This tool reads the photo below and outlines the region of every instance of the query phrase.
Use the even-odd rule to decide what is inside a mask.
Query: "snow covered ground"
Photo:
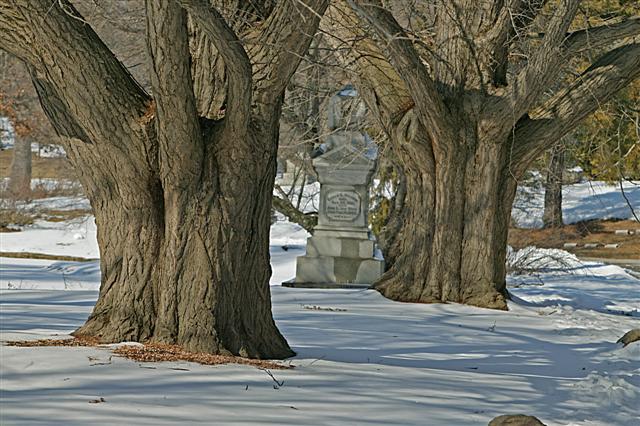
[[[580,183],[563,186],[563,221],[568,224],[591,219],[607,219],[611,218],[626,219],[634,218],[629,203],[637,213],[640,214],[640,182],[623,182],[624,196],[618,184],[611,185],[598,181],[588,181]],[[544,208],[544,188],[519,187],[512,211],[512,215],[518,226],[530,228],[541,227]],[[630,203],[625,200],[625,195]]]
[[[0,233],[0,250],[7,252],[26,252],[89,258],[95,259],[99,257],[95,220],[93,216],[87,216],[68,221],[54,222],[42,220],[36,220],[33,225],[25,226],[21,232]]]
[[[184,362],[140,363],[113,356],[108,348],[24,348],[0,346],[0,424],[126,424],[147,425],[188,423],[220,424],[339,425],[485,425],[498,414],[523,413],[535,415],[549,425],[640,425],[640,342],[624,348],[614,342],[629,329],[640,327],[640,281],[619,267],[581,261],[562,251],[534,250],[540,257],[535,274],[509,276],[512,299],[508,313],[457,305],[396,304],[369,290],[307,290],[279,287],[280,283],[295,276],[295,257],[303,254],[307,232],[288,222],[276,222],[271,231],[273,309],[276,322],[297,354],[291,361],[295,369],[271,371],[280,386],[265,371],[243,365],[205,366]],[[0,258],[0,341],[64,336],[82,324],[96,301],[100,278],[99,261],[81,262]],[[62,222],[39,221],[20,232],[0,234],[2,252],[33,252],[92,258],[99,257],[93,216]],[[581,203],[594,202],[586,189],[565,198],[566,211],[589,212]],[[626,194],[638,201],[639,191],[631,187]],[[532,254],[523,252],[512,254],[511,262]],[[103,397],[104,403],[89,403]],[[43,203],[64,203],[52,199]]]
[[[0,347],[2,382],[0,424],[151,424],[208,423],[214,418],[217,424],[351,424],[482,425],[498,414],[521,412],[536,415],[549,425],[640,425],[640,343],[623,348],[614,343],[626,330],[640,326],[640,282],[620,268],[593,263],[578,264],[566,271],[550,269],[533,276],[510,277],[514,299],[506,313],[452,304],[440,305],[401,304],[388,301],[372,290],[304,290],[279,287],[279,282],[294,275],[296,256],[304,252],[299,245],[284,250],[275,244],[272,248],[274,277],[272,281],[273,309],[276,322],[298,355],[291,360],[295,369],[271,372],[283,384],[279,387],[266,372],[250,367],[233,365],[210,367],[180,362],[143,364],[112,356],[108,348],[32,348]],[[83,323],[97,297],[99,273],[98,262],[66,262],[0,258],[0,295],[0,340],[33,339],[67,334]],[[103,397],[105,403],[89,403]]]

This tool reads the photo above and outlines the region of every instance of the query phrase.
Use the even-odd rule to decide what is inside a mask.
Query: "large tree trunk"
[[[12,161],[10,169],[9,183],[8,190],[12,197],[21,199],[25,199],[29,197],[31,193],[32,161],[31,160],[31,144],[28,137],[20,136],[16,136],[15,141]]]
[[[553,228],[562,227],[563,223],[562,208],[562,193],[563,173],[565,161],[565,149],[564,145],[561,141],[551,149],[545,185],[544,207],[543,218],[543,228]]]
[[[86,144],[76,139],[68,139],[65,146],[71,163],[75,166],[95,212],[101,258],[102,285],[97,303],[88,321],[73,334],[93,336],[105,342],[136,341],[154,341],[181,345],[188,350],[200,352],[227,353],[260,358],[282,358],[294,355],[272,319],[270,297],[269,230],[272,186],[276,164],[276,145],[263,143],[275,136],[266,132],[247,134],[246,144],[239,144],[234,135],[218,124],[204,126],[207,151],[203,154],[202,171],[197,179],[182,187],[163,186],[160,176],[148,168],[147,159],[123,161],[110,146]],[[45,111],[55,123],[69,123],[67,113],[55,99],[49,84],[35,81]],[[122,140],[130,146],[141,144],[140,138],[122,133]],[[273,121],[267,130],[273,132],[278,126]],[[156,134],[149,128],[148,137]],[[235,161],[226,160],[231,153]],[[157,148],[157,141],[151,140],[151,144]]]
[[[404,208],[393,210],[401,215],[390,220],[383,239],[389,268],[376,286],[385,295],[395,300],[425,302],[456,302],[506,310],[505,262],[508,227],[517,178],[543,150],[569,132],[602,101],[640,75],[640,43],[618,44],[568,84],[558,69],[589,46],[607,47],[608,43],[640,33],[640,20],[632,19],[596,29],[599,36],[594,38],[593,28],[569,32],[579,7],[580,0],[565,0],[555,3],[547,16],[545,2],[519,2],[458,0],[447,2],[414,2],[413,7],[424,22],[405,17],[405,9],[392,7],[379,0],[334,1],[329,14],[338,24],[330,30],[342,44],[352,45],[358,54],[347,53],[343,62],[356,68],[365,101],[389,137],[389,142],[406,182]],[[539,24],[545,37],[533,44],[523,34]],[[563,87],[549,97],[549,91],[556,87]]]
[[[279,120],[285,86],[307,48],[326,5],[326,0],[307,0],[302,8],[298,2],[280,2],[252,40],[253,64],[244,46],[215,7],[207,0],[150,0],[146,2],[147,32],[153,99],[139,86],[69,3],[61,0],[52,5],[30,0],[0,3],[0,39],[27,64],[44,109],[58,133],[65,137],[65,148],[95,212],[101,258],[102,281],[98,301],[86,323],[73,333],[77,336],[94,336],[104,342],[151,341],[181,345],[187,350],[265,358],[282,358],[294,355],[271,317],[269,235],[272,191],[275,175]],[[224,112],[215,106],[216,121],[199,116],[211,112],[197,107],[216,103],[197,100],[193,88],[187,24],[187,11],[224,60],[227,86],[199,94],[220,99],[218,90],[226,90]]]
[[[421,126],[410,123],[408,131],[404,122],[394,134],[396,138],[410,138],[412,143],[397,141],[404,149],[395,151],[406,182],[406,192],[402,209],[396,210],[391,228],[396,236],[386,249],[389,268],[375,287],[387,297],[404,302],[454,302],[506,310],[505,260],[510,209],[515,193],[515,182],[502,165],[509,151],[500,145],[480,142],[474,139],[473,132],[461,130],[457,149],[446,151],[432,151]],[[460,129],[469,129],[463,122]]]
[[[148,188],[137,188],[119,196],[111,193],[108,200],[98,200],[101,194],[90,194],[91,202],[103,206],[95,211],[102,262],[103,282],[98,303],[88,321],[74,334],[96,336],[105,341],[148,340],[178,344],[192,351],[236,354],[253,357],[282,358],[293,354],[276,327],[271,314],[269,283],[270,276],[268,231],[270,222],[271,183],[275,174],[275,152],[261,152],[260,158],[253,156],[237,159],[235,164],[220,162],[213,150],[207,152],[202,178],[191,187],[180,189],[180,196],[190,200],[182,208],[163,201],[161,188],[151,182]],[[182,216],[174,227],[167,218],[174,217],[176,207]],[[164,190],[164,200],[172,198],[172,194]]]

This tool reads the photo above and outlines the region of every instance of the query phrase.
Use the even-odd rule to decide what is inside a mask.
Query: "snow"
[[[2,421],[9,425],[47,419],[48,424],[110,424],[119,423],[153,424],[198,423],[214,419],[221,424],[388,424],[471,425],[486,424],[493,416],[507,412],[524,412],[536,415],[550,425],[637,425],[637,406],[640,396],[640,383],[637,365],[640,353],[638,344],[623,349],[613,343],[622,329],[633,327],[634,318],[593,312],[560,309],[555,312],[514,302],[510,312],[498,312],[456,305],[420,305],[392,303],[373,291],[350,291],[304,290],[272,287],[275,320],[298,355],[292,361],[296,369],[272,372],[283,385],[277,389],[268,374],[250,367],[230,366],[208,367],[187,363],[142,364],[111,356],[107,349],[67,348],[24,348],[2,347],[3,395]],[[12,291],[2,292],[2,339],[28,339],[67,333],[82,323],[96,299],[96,291]],[[337,307],[342,311],[309,310],[304,306]],[[90,399],[105,398],[105,404],[89,404]]]
[[[26,209],[32,208],[67,209],[90,209],[90,204],[88,199],[80,195],[75,196],[57,197],[51,197],[31,200],[27,202],[18,202],[16,206]],[[82,193],[82,188],[79,182],[75,180],[65,179],[39,178],[35,178],[31,180],[31,186],[32,190],[41,190],[49,192]],[[9,182],[9,178],[0,178],[0,188],[5,189]]]
[[[0,247],[3,252],[26,252],[79,257],[94,259],[99,257],[95,220],[93,216],[86,216],[69,221],[55,222],[36,220],[33,225],[24,226],[21,232],[0,233]]]
[[[62,158],[66,157],[66,153],[63,147],[59,145],[46,144],[32,143],[31,146],[31,151],[38,153],[38,156],[44,158]]]
[[[100,285],[100,266],[98,260],[86,262],[74,262],[0,257],[0,289],[23,290],[98,290]]]
[[[502,312],[454,304],[414,304],[391,302],[373,290],[322,290],[285,288],[278,285],[294,276],[296,257],[302,255],[308,234],[299,226],[279,220],[271,229],[272,296],[274,320],[297,354],[291,361],[295,369],[271,371],[280,386],[264,371],[243,365],[205,366],[185,362],[141,363],[113,356],[108,346],[96,348],[24,348],[0,346],[1,424],[118,424],[155,425],[185,423],[309,425],[360,424],[399,425],[482,425],[501,413],[524,413],[538,416],[546,425],[640,425],[640,342],[623,348],[614,342],[628,330],[640,327],[640,281],[618,266],[583,261],[562,250],[529,248],[510,253],[509,264],[513,270],[530,270],[509,276],[510,311]],[[0,258],[0,341],[62,337],[79,327],[90,313],[99,293],[100,273],[99,261],[80,262]],[[64,222],[38,221],[21,232],[0,234],[1,251],[33,252],[91,258],[99,257],[94,218],[90,216]],[[596,195],[575,188],[575,204],[567,197],[568,210],[587,213],[591,197],[614,197],[604,190]],[[42,204],[73,207],[78,200],[47,200]],[[638,199],[632,187],[627,193]],[[89,403],[103,397],[104,403]]]
[[[575,184],[563,186],[563,221],[568,224],[586,220],[615,218],[622,219],[633,219],[633,214],[622,193],[618,184],[610,185],[600,181],[588,181]],[[544,208],[544,189],[535,187],[519,187],[512,213],[513,218],[519,227],[534,228],[541,227]],[[623,184],[624,192],[636,214],[640,214],[640,182],[631,182],[625,181]]]
[[[221,424],[378,424],[483,425],[498,414],[521,412],[536,415],[549,425],[637,425],[640,399],[640,343],[623,348],[613,342],[627,330],[639,326],[640,282],[618,267],[586,262],[563,273],[557,270],[542,271],[536,278],[528,276],[511,277],[513,300],[507,313],[453,304],[439,305],[393,303],[371,290],[308,290],[283,288],[276,284],[294,275],[295,257],[304,253],[300,245],[284,249],[272,244],[273,285],[271,289],[275,321],[297,354],[291,361],[295,369],[271,372],[283,385],[278,387],[265,372],[251,367],[230,365],[211,367],[182,362],[144,364],[112,356],[108,348],[29,348],[1,347],[2,424],[131,424],[205,423],[214,419]],[[1,258],[0,288],[12,288],[0,291],[0,340],[33,339],[67,334],[83,323],[96,301],[100,275],[98,262],[68,262]],[[103,397],[106,402],[97,404],[88,402]]]

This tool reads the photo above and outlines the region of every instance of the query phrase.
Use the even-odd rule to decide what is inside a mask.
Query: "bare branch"
[[[640,34],[640,17],[631,17],[633,18],[624,19],[615,23],[598,26],[573,32],[568,35],[563,49],[570,54],[575,54],[592,49],[598,49],[611,46],[612,42]]]
[[[272,203],[275,210],[276,210],[288,218],[290,222],[297,223],[309,232],[313,234],[313,229],[317,223],[317,214],[305,214],[294,206],[288,198],[285,198],[274,195],[272,198]]]
[[[59,0],[53,3],[29,0],[1,1],[0,2],[0,40],[20,40],[17,45],[2,45],[29,65],[39,80],[48,84],[48,91],[57,98],[60,104],[78,126],[82,128],[83,140],[97,144],[104,143],[121,147],[125,150],[141,148],[124,144],[121,135],[134,133],[142,131],[139,119],[144,115],[150,98],[101,40],[89,25],[85,24],[81,16],[67,0]],[[105,121],[105,117],[119,117],[117,130]]]
[[[640,43],[633,43],[615,49],[604,55],[581,75],[578,79],[547,102],[538,110],[532,113],[532,117],[526,116],[517,123],[513,138],[514,142],[513,158],[519,170],[525,167],[538,156],[543,150],[566,134],[578,125],[581,120],[597,109],[600,104],[610,98],[619,90],[623,88],[640,75]]]
[[[561,48],[566,36],[568,28],[576,14],[580,0],[561,0],[557,8],[553,13],[545,32],[545,36],[525,67],[518,75],[513,84],[513,104],[518,108],[512,115],[518,117],[526,113],[539,98],[555,76],[558,65],[562,62]]]
[[[348,0],[349,5],[372,26],[377,36],[386,42],[385,50],[390,61],[410,90],[416,96],[412,96],[420,117],[424,122],[425,127],[431,131],[433,140],[452,140],[448,117],[449,113],[433,81],[430,77],[426,68],[407,35],[391,13],[383,7],[379,0],[370,0],[360,1]]]
[[[494,12],[496,17],[493,23],[493,27],[488,31],[486,37],[492,57],[492,81],[495,86],[507,86],[507,74],[509,63],[509,52],[512,41],[519,36],[523,29],[530,25],[539,14],[542,9],[548,0],[510,0],[505,2],[494,2],[494,7],[499,7],[500,9]]]
[[[228,90],[226,115],[232,125],[241,124],[249,117],[252,94],[252,69],[250,60],[239,38],[226,22],[223,16],[206,0],[176,0],[185,8],[198,27],[208,36],[222,57],[227,68]]]
[[[265,105],[272,105],[275,100],[280,99],[284,92],[286,85],[295,71],[300,61],[307,51],[314,35],[317,30],[320,20],[328,5],[329,0],[290,0],[279,2],[268,18],[261,31],[255,38],[249,53],[254,65],[254,80],[256,84],[256,97],[260,97]]]
[[[383,129],[389,132],[402,118],[408,111],[414,109],[414,103],[406,84],[396,70],[389,62],[378,45],[365,32],[355,11],[344,1],[337,1],[332,3],[321,25],[329,43],[341,58],[346,70],[351,72],[351,78],[356,84],[361,95]]]
[[[203,147],[191,77],[186,12],[172,0],[146,0],[147,43],[151,61],[151,80],[156,106],[156,125],[160,150],[160,170],[166,185],[178,185],[183,181],[191,181],[199,178]]]

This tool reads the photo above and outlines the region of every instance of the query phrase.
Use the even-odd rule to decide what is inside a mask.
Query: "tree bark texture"
[[[397,160],[406,191],[394,201],[403,205],[394,209],[381,239],[388,269],[376,286],[384,295],[395,300],[413,302],[454,302],[499,309],[507,309],[506,271],[505,266],[508,225],[517,182],[529,164],[613,94],[640,74],[640,45],[628,38],[640,34],[640,22],[634,17],[613,25],[569,32],[580,2],[576,0],[557,0],[546,10],[544,2],[512,1],[438,1],[413,5],[421,19],[399,18],[379,0],[344,0],[333,3],[327,14],[330,19],[327,30],[336,36],[335,46],[345,52],[344,61],[358,76],[358,86],[369,108],[389,137],[389,149]],[[594,51],[598,60],[576,78],[561,82],[558,70],[586,48],[591,29],[599,40],[627,40],[608,52]],[[543,28],[540,42],[532,44],[525,39],[532,27]],[[597,41],[592,45],[600,49],[611,45]]]
[[[147,5],[147,37],[154,98],[145,93],[70,4],[69,2],[0,1],[0,40],[28,66],[45,111],[59,134],[67,137],[65,149],[82,182],[95,213],[101,257],[102,280],[98,301],[87,322],[73,334],[99,337],[103,342],[150,341],[182,345],[186,350],[264,358],[284,358],[294,354],[274,323],[271,310],[270,289],[269,234],[272,190],[275,175],[279,117],[284,88],[300,56],[304,54],[327,3],[310,0],[266,31],[282,35],[276,42],[289,54],[270,58],[268,86],[252,77],[253,64],[235,33],[211,4],[195,0],[148,0]],[[210,36],[228,67],[235,71],[224,87],[227,111],[215,120],[200,116],[209,114],[194,92],[187,15],[195,7],[206,11],[193,21]],[[272,9],[274,14],[287,6],[286,2]]]
[[[565,149],[564,145],[561,141],[553,147],[550,152],[547,174],[545,182],[544,210],[543,215],[543,228],[557,228],[563,226],[562,205],[562,195],[563,173],[565,162]]]
[[[10,168],[10,173],[8,187],[9,194],[14,198],[19,199],[24,199],[29,198],[31,191],[32,163],[31,152],[31,143],[29,137],[20,136],[16,136],[15,140],[12,160]]]
[[[411,114],[407,114],[393,138],[406,140],[394,153],[401,165],[406,187],[400,206],[396,208],[386,227],[385,238],[385,260],[391,265],[376,286],[381,293],[393,300],[428,303],[451,301],[485,307],[504,309],[507,295],[505,284],[505,264],[501,261],[506,255],[506,242],[512,200],[515,195],[515,180],[499,165],[509,154],[508,147],[492,144],[485,144],[467,139],[464,146],[472,146],[472,151],[462,147],[440,157],[435,154],[418,120]],[[473,137],[473,133],[463,129],[466,123],[460,123],[460,138]]]

